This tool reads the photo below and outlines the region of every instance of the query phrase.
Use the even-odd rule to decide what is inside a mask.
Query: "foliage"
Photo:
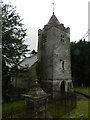
[[[8,67],[12,67],[16,65],[18,63],[22,56],[26,57],[25,56],[26,52],[28,51],[27,49],[27,45],[23,44],[23,43],[25,39],[26,34],[26,30],[23,29],[23,24],[20,22],[23,20],[21,20],[19,15],[16,12],[15,6],[14,8],[11,4],[2,4],[2,44],[3,44],[2,48],[3,62],[5,62],[5,63]]]
[[[3,90],[3,94],[4,100],[7,93],[8,94],[7,92],[9,88],[10,84],[10,76],[12,73],[16,73],[18,69],[17,70],[18,63],[19,63],[21,59],[25,57],[27,52],[28,52],[27,45],[24,44],[26,34],[26,30],[24,29],[23,28],[22,20],[18,14],[16,12],[16,8],[11,5],[10,3],[8,4],[6,4],[2,2],[2,78],[3,88],[2,86]]]
[[[77,85],[82,86],[82,85],[85,86],[89,86],[90,84],[89,77],[90,79],[90,52],[89,54],[90,48],[90,42],[86,42],[84,39],[84,41],[80,40],[80,41],[76,43],[77,42],[71,42],[71,63],[72,75],[74,83],[77,87]]]

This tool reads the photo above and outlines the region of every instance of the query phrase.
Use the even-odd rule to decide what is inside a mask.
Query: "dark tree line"
[[[80,41],[76,43],[77,42],[71,42],[71,62],[72,76],[74,84],[80,86],[90,86],[90,42],[88,42],[84,40],[82,41],[81,39]]]

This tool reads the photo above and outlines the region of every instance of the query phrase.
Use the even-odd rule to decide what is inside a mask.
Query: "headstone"
[[[49,94],[46,94],[40,86],[40,84],[36,81],[32,84],[31,88],[28,93],[23,95],[25,98],[26,108],[27,114],[28,112],[30,116],[28,117],[33,118],[46,118],[47,107],[47,103]]]

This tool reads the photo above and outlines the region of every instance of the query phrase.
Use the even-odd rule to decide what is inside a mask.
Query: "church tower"
[[[73,87],[71,75],[71,68],[70,51],[70,29],[69,27],[67,28],[64,27],[64,24],[61,24],[58,20],[53,11],[53,14],[50,19],[48,23],[44,26],[43,30],[39,29],[38,32],[38,57],[39,75],[41,84],[44,90],[49,93],[54,94],[60,93],[69,92],[73,91]]]

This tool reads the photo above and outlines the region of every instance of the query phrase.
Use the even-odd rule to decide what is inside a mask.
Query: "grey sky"
[[[29,45],[31,50],[33,49],[37,50],[38,34],[38,29],[42,29],[43,28],[45,24],[47,24],[49,20],[52,15],[53,10],[53,6],[52,4],[54,1],[55,5],[55,14],[58,19],[60,23],[63,23],[65,27],[70,27],[71,33],[71,41],[77,41],[81,39],[87,31],[88,29],[88,0],[5,0],[4,1],[6,4],[9,1],[15,6],[16,6],[17,10],[17,11],[21,17],[22,18],[24,18],[23,22],[27,31],[27,35],[25,43]]]

